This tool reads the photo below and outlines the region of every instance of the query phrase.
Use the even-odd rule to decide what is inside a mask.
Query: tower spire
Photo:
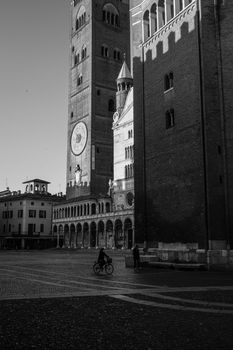
[[[122,110],[123,110],[128,93],[130,89],[133,85],[133,79],[129,69],[126,62],[126,55],[124,52],[124,61],[118,76],[116,80],[117,84],[116,103],[116,108],[119,114],[121,114]]]

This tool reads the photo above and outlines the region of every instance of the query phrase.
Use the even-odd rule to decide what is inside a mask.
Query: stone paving
[[[188,272],[146,268],[137,273],[124,267],[124,257],[118,252],[111,252],[115,269],[112,277],[103,273],[100,277],[93,274],[92,265],[97,255],[97,251],[51,251],[8,251],[0,252],[0,349],[149,349],[233,349],[233,274],[228,272],[204,272],[196,271]]]

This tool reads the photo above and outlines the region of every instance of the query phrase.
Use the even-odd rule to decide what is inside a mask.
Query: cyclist
[[[105,253],[104,248],[101,248],[99,254],[98,258],[98,262],[101,268],[103,268],[103,267],[107,261],[106,262],[105,257],[108,258],[110,257]]]

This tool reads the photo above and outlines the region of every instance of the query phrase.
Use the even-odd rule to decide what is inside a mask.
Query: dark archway
[[[66,224],[64,228],[64,243],[65,247],[69,247],[70,245],[70,238],[69,234],[70,234],[69,230],[69,226]]]
[[[77,230],[77,246],[83,247],[83,243],[82,230],[82,225],[79,223],[78,223],[76,228]]]
[[[110,249],[111,248],[115,245],[114,244],[113,228],[113,224],[111,220],[108,220],[106,224],[106,228],[107,240],[107,245]]]
[[[106,245],[106,241],[104,233],[104,223],[103,221],[99,221],[98,226],[98,246],[101,247],[105,247]]]
[[[74,247],[76,244],[75,239],[76,241],[75,234],[75,225],[73,224],[71,224],[70,229],[70,243],[71,247]]]
[[[124,245],[124,239],[123,228],[122,221],[119,219],[118,218],[115,222],[115,242],[116,248],[122,248]]]
[[[132,220],[129,218],[127,218],[124,223],[124,233],[126,248],[131,249],[133,245],[133,235]]]
[[[96,245],[96,223],[94,222],[92,222],[90,226],[90,245],[91,247],[95,247]]]
[[[83,246],[85,247],[89,247],[89,226],[87,222],[85,222],[83,226]]]

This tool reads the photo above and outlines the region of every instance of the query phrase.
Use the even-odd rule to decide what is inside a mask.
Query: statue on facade
[[[81,169],[79,164],[77,164],[75,170],[75,181],[77,186],[80,186],[81,185],[82,173],[82,169]]]
[[[111,196],[113,188],[114,188],[114,184],[113,180],[109,179],[108,186],[109,187],[108,190],[108,195]]]

